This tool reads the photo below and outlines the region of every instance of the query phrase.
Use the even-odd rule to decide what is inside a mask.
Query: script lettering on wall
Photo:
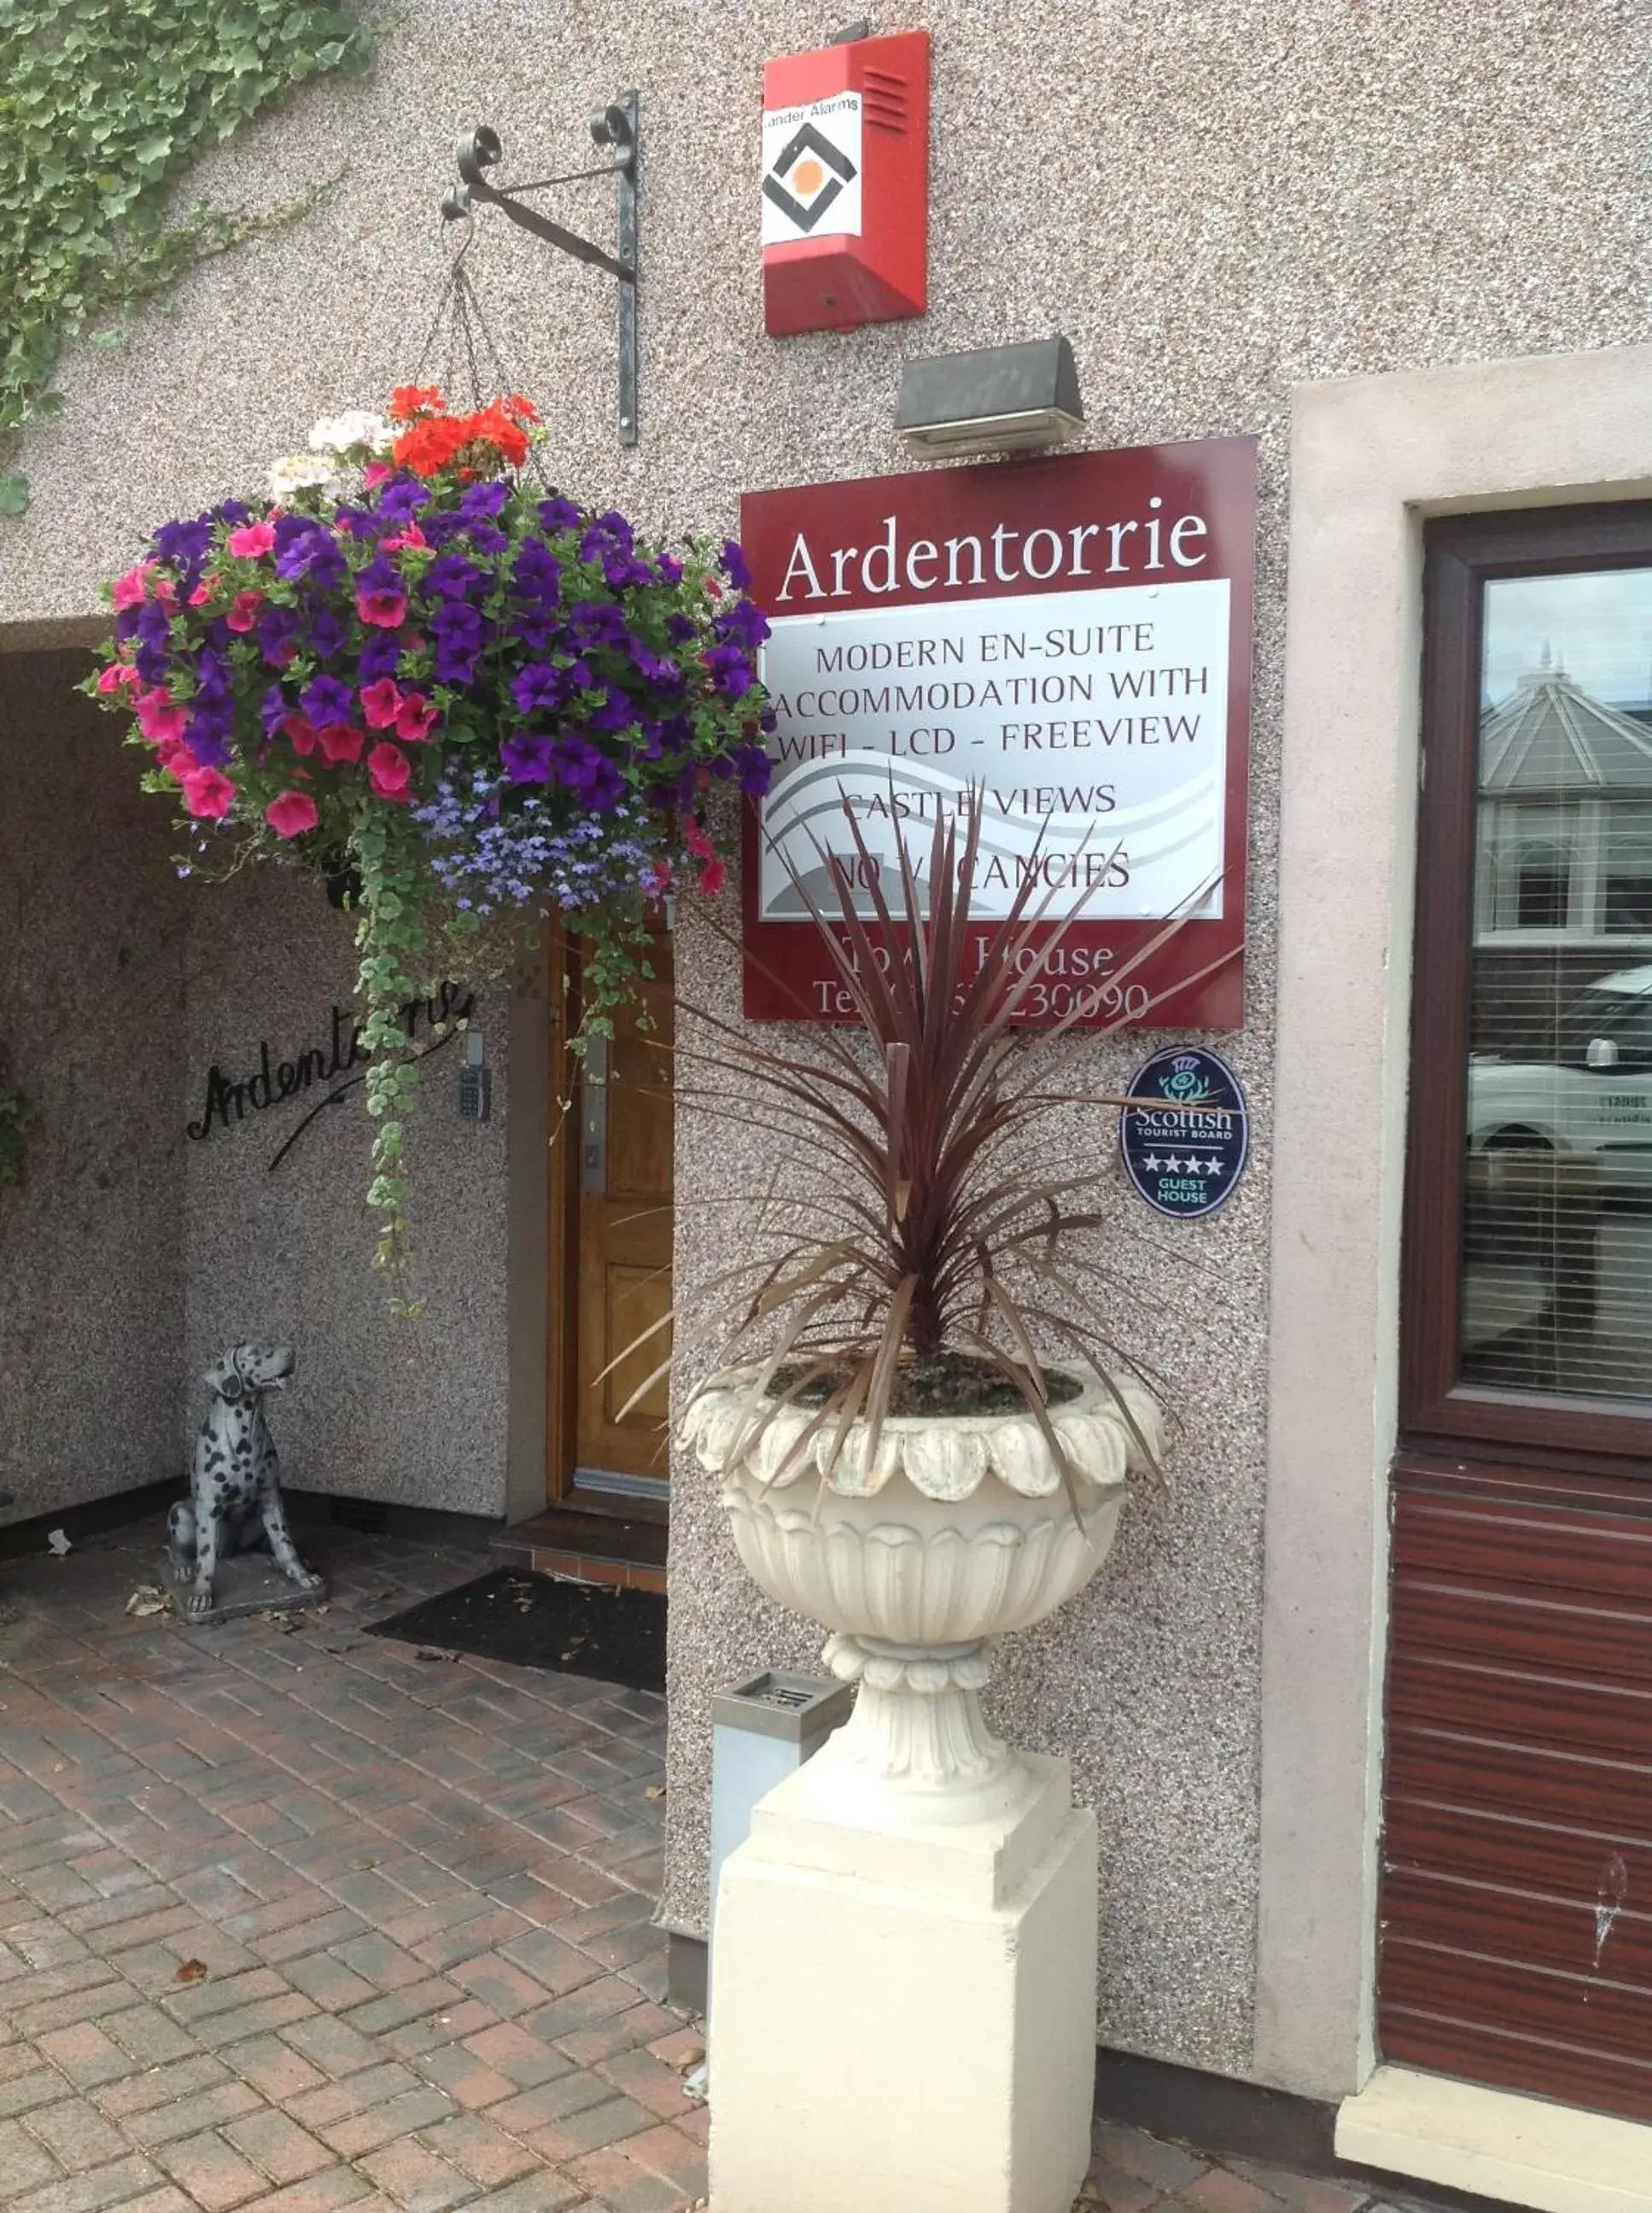
[[[359,1027],[343,1008],[332,1006],[327,1044],[304,1048],[288,1059],[276,1059],[268,1039],[259,1041],[256,1066],[245,1075],[230,1075],[216,1061],[208,1071],[201,1113],[186,1125],[186,1137],[204,1142],[216,1129],[229,1130],[247,1118],[302,1098],[319,1087],[324,1094],[284,1141],[268,1165],[272,1172],[322,1108],[335,1104],[363,1081],[369,1056],[363,1047]],[[420,1058],[441,1050],[458,1033],[454,1026],[469,1018],[474,1005],[474,992],[451,981],[443,981],[432,997],[408,1000],[400,1009],[401,1021],[411,1040],[424,1033],[436,1033]]]
[[[747,495],[741,538],[772,631],[762,666],[777,716],[772,786],[748,825],[745,877],[746,1013],[760,1019],[837,1018],[850,1011],[791,876],[831,905],[823,850],[850,860],[841,809],[847,799],[886,882],[897,872],[901,844],[921,877],[936,814],[955,810],[972,787],[983,792],[986,819],[974,903],[978,918],[1003,917],[1027,875],[1052,894],[1048,928],[1076,913],[1024,1012],[1027,1021],[1130,1021],[1155,1027],[1238,1027],[1242,1021],[1247,791],[1255,521],[1256,442],[1236,438],[910,474]]]

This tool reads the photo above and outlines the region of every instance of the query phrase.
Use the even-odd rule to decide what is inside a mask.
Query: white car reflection
[[[1593,1158],[1604,1191],[1652,1195],[1652,965],[1614,972],[1589,987],[1568,1009],[1557,1027],[1557,1059],[1552,1063],[1512,1062],[1478,1054],[1471,1060],[1468,1092],[1469,1143],[1473,1155],[1540,1151]]]

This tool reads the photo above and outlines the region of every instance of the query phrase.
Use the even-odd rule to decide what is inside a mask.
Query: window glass
[[[1460,1283],[1461,1364],[1464,1381],[1594,1398],[1652,1397],[1652,569],[1637,568],[1490,580],[1484,587],[1466,1166]]]

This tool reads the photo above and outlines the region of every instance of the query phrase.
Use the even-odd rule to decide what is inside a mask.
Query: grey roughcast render
[[[263,1409],[266,1393],[283,1388],[296,1369],[296,1353],[289,1344],[255,1340],[232,1347],[204,1377],[213,1399],[195,1443],[189,1500],[175,1503],[168,1515],[168,1543],[180,1588],[180,1609],[187,1619],[204,1619],[216,1611],[219,1562],[266,1544],[276,1570],[301,1592],[320,1594],[325,1582],[301,1563],[289,1530],[280,1496],[278,1459]]]

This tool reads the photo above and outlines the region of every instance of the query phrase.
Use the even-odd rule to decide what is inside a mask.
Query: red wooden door
[[[1456,520],[1431,527],[1428,555],[1424,735],[1402,1326],[1402,1440],[1394,1474],[1378,1981],[1378,2041],[1388,2059],[1647,2121],[1652,2110],[1652,509],[1628,507]]]

